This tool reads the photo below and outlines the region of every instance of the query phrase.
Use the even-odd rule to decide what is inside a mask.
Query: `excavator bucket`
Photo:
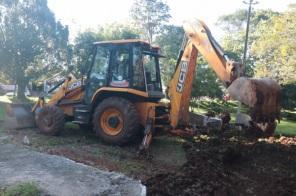
[[[244,77],[240,77],[234,81],[228,88],[228,90],[230,97],[243,103],[251,108],[250,114],[252,122],[259,123],[273,123],[276,119],[280,121],[280,109],[281,111],[280,102],[280,88],[279,84],[275,81],[271,79],[267,78],[257,79],[253,79]]]
[[[17,129],[30,128],[35,127],[35,121],[33,113],[31,112],[31,108],[32,108],[30,104],[12,104],[6,103],[5,106],[5,112],[6,110],[4,121],[2,127],[8,129]]]

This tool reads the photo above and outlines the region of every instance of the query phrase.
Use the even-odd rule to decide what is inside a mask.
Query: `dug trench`
[[[39,134],[36,129],[16,130],[5,131],[9,136],[9,142],[19,145],[24,145],[24,137],[27,136],[30,142],[27,146],[41,152],[63,156],[88,165],[110,171],[117,171],[125,174],[135,179],[141,180],[147,187],[148,195],[296,195],[296,137],[272,137],[265,139],[260,139],[248,138],[240,135],[239,132],[225,132],[219,135],[215,134],[202,135],[198,136],[193,139],[183,139],[175,137],[163,136],[158,136],[154,138],[151,148],[152,160],[145,160],[139,159],[136,155],[138,145],[134,144],[121,147],[108,145],[101,142],[94,135],[91,131],[88,132],[69,125],[59,137],[50,137]]]

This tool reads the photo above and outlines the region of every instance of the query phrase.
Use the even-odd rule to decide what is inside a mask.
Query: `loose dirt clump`
[[[296,142],[295,138],[269,139],[265,140],[251,141],[244,138],[234,137],[228,138],[206,137],[199,137],[194,141],[185,143],[186,157],[188,161],[178,170],[167,173],[159,174],[147,180],[146,184],[148,188],[148,195],[242,195],[296,195]],[[285,141],[289,141],[287,146]]]

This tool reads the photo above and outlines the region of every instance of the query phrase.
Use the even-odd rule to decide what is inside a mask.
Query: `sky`
[[[48,4],[50,8],[55,14],[57,19],[61,21],[64,25],[68,25],[70,29],[70,37],[73,39],[78,32],[90,28],[94,29],[98,26],[108,23],[117,22],[128,22],[130,18],[129,10],[134,0],[48,0]],[[238,9],[247,9],[247,5],[243,3],[243,0],[163,0],[170,6],[170,13],[172,17],[170,23],[178,25],[182,25],[182,22],[186,20],[191,20],[195,18],[203,20],[210,28],[214,37],[220,37],[221,31],[215,24],[219,16],[231,13]],[[254,7],[254,9],[271,9],[277,11],[282,11],[286,10],[287,6],[292,3],[296,3],[296,0],[256,0],[259,2]]]

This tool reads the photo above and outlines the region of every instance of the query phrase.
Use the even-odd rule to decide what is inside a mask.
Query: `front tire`
[[[139,132],[139,125],[138,114],[136,109],[134,105],[129,101],[123,98],[117,97],[110,97],[102,101],[96,108],[93,117],[93,124],[94,130],[98,136],[106,142],[112,144],[118,145],[122,145],[127,143],[131,141]]]
[[[36,123],[41,133],[47,135],[58,135],[63,128],[64,126],[64,114],[63,110],[58,107],[53,105],[54,106],[45,106],[42,108],[40,110],[36,115],[35,118]]]

